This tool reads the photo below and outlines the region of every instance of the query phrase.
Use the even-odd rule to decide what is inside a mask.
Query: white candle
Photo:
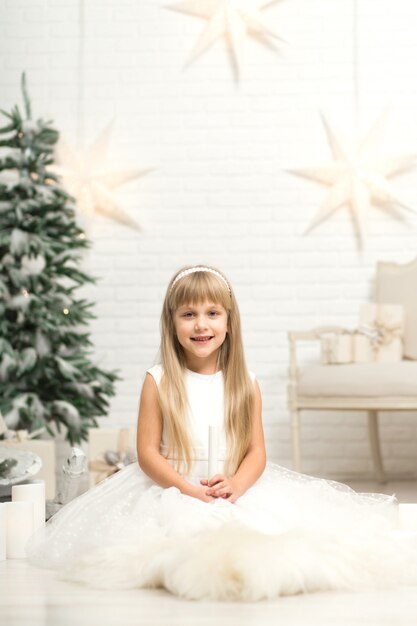
[[[31,536],[33,532],[33,503],[28,501],[21,501],[19,502],[9,502],[5,503],[6,508],[7,526],[7,549],[7,558],[13,559],[26,557],[25,547],[28,540]]]
[[[399,528],[405,530],[413,530],[417,531],[417,504],[411,503],[406,503],[404,504],[399,504],[399,510],[398,508],[399,516]]]
[[[6,560],[6,507],[5,503],[0,503],[0,561]]]
[[[12,489],[12,502],[19,502],[24,501],[33,503],[33,527],[35,531],[45,526],[45,481],[31,481],[26,483],[13,486]]]
[[[212,478],[218,471],[218,427],[209,425],[209,439],[208,462],[208,479]]]

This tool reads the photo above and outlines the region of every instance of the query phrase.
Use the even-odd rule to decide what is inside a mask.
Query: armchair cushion
[[[308,366],[299,373],[297,390],[299,396],[344,397],[349,396],[370,397],[417,396],[417,361],[405,360],[397,363],[363,363]]]

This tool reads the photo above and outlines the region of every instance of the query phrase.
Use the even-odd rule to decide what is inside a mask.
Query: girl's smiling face
[[[216,368],[218,352],[226,337],[228,316],[224,306],[206,301],[198,304],[180,306],[174,314],[174,324],[177,338],[184,351],[187,363],[190,369],[198,369],[203,366]]]

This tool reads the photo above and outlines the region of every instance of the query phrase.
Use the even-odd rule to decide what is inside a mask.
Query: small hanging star
[[[234,71],[238,78],[241,61],[243,42],[246,35],[250,35],[269,47],[276,48],[272,40],[285,41],[275,33],[261,15],[261,11],[265,6],[273,3],[278,0],[183,0],[175,4],[166,6],[166,8],[176,11],[193,15],[208,20],[208,24],[200,36],[188,62],[190,64],[212,46],[217,39],[224,36],[229,43]]]
[[[55,173],[62,176],[64,184],[69,193],[76,199],[77,207],[81,214],[91,216],[97,213],[136,229],[141,229],[136,221],[125,211],[121,208],[114,195],[114,190],[128,181],[138,178],[149,172],[154,168],[117,170],[111,169],[107,162],[107,151],[113,124],[111,123],[102,130],[94,141],[87,149],[84,154],[74,149],[62,139],[58,143],[56,150],[57,165],[52,168]]]
[[[388,179],[412,168],[417,164],[417,154],[386,157],[381,153],[381,141],[386,122],[387,112],[385,111],[372,127],[366,137],[355,150],[348,148],[322,114],[322,119],[334,160],[321,166],[286,170],[293,174],[314,180],[330,187],[330,192],[306,231],[308,233],[344,205],[350,207],[360,247],[363,244],[367,230],[368,220],[371,203],[378,205],[382,208],[390,211],[396,215],[402,217],[398,212],[398,207],[415,213],[416,211],[403,202],[394,191]]]

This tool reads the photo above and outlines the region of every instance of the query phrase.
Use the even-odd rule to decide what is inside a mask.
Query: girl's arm
[[[257,381],[255,381],[255,395],[253,419],[253,429],[251,441],[246,454],[233,478],[227,479],[223,476],[214,476],[208,482],[209,489],[206,493],[217,497],[226,497],[230,502],[234,502],[250,488],[262,474],[265,468],[266,462],[266,455],[264,437],[262,422],[262,401],[259,386]],[[207,484],[205,480],[203,484]]]
[[[213,497],[206,495],[207,488],[192,485],[181,476],[160,453],[160,446],[163,424],[159,401],[157,386],[152,376],[147,373],[142,389],[138,419],[137,436],[137,451],[139,467],[155,482],[165,488],[176,486],[182,493],[208,501],[212,501]]]

